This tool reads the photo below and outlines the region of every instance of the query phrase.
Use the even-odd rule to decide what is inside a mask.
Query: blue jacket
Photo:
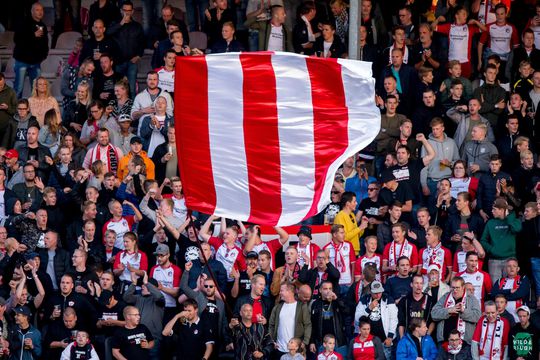
[[[436,360],[438,353],[437,348],[431,336],[427,335],[421,338],[421,344],[422,352],[421,356],[418,354],[416,345],[409,332],[398,343],[396,355],[396,359],[403,360],[415,360],[419,357],[421,357],[425,360]]]
[[[41,340],[41,332],[31,325],[30,326],[29,331],[23,335],[23,334],[18,326],[14,327],[10,332],[8,340],[10,344],[10,360],[32,360],[40,358],[42,353]],[[23,349],[24,339],[31,338],[33,345],[33,349]]]
[[[359,205],[362,200],[368,197],[368,191],[367,189],[369,184],[376,182],[376,178],[369,176],[367,180],[363,178],[361,179],[357,176],[347,179],[345,183],[345,191],[350,191],[355,193],[357,201],[357,205],[356,209],[357,211]]]

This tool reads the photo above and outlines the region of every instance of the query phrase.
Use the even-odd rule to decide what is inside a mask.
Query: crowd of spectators
[[[286,51],[327,58],[348,57],[349,12],[346,0],[316,1],[186,1],[186,21],[174,17],[174,8],[156,0],[143,0],[142,25],[133,19],[134,5],[129,1],[96,0],[89,10],[89,27],[85,29],[79,16],[80,0],[55,1],[55,24],[44,24],[44,7],[37,1],[28,6],[28,16],[17,23],[14,40],[15,78],[12,89],[0,72],[0,359],[191,359],[444,360],[448,359],[521,360],[538,359],[540,335],[540,115],[540,5],[526,0],[503,1],[415,0],[401,1],[362,0],[359,33],[360,59],[371,62],[377,90],[374,102],[381,110],[381,130],[371,145],[346,160],[336,174],[327,209],[300,224],[295,242],[283,228],[275,227],[276,239],[263,241],[260,225],[188,211],[184,200],[175,136],[174,86],[176,57],[240,51]],[[62,73],[62,102],[51,96],[49,81],[39,73],[49,51],[48,26],[53,26],[53,44],[67,23],[89,36],[77,42]],[[137,86],[138,68],[145,49],[153,49],[152,67],[143,90]],[[190,35],[198,29],[207,32],[208,49],[190,48]],[[315,225],[327,225],[326,243],[313,235]],[[22,98],[26,75],[32,83],[31,97]]]

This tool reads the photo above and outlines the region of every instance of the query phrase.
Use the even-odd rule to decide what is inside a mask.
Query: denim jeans
[[[130,90],[130,94],[133,99],[137,94],[136,89],[137,77],[138,65],[136,62],[135,64],[129,61],[123,63],[116,66],[116,72],[126,76],[129,82]]]
[[[24,81],[27,74],[30,80],[31,88],[35,79],[41,75],[41,71],[40,64],[29,64],[15,60],[14,71],[15,72],[14,89],[18,98],[22,98],[23,91],[24,87]]]
[[[537,297],[540,297],[540,258],[535,257],[531,257],[531,266],[532,274],[534,279],[535,287],[535,293]]]
[[[189,26],[189,32],[196,31],[203,31],[204,22],[206,21],[206,17],[204,13],[208,6],[208,2],[203,0],[186,0],[186,6],[187,18]]]
[[[142,0],[143,9],[142,16],[142,25],[145,36],[148,36],[153,25],[161,15],[161,9],[164,3],[160,0]]]
[[[249,51],[258,51],[259,41],[259,31],[257,30],[250,30],[249,33]]]

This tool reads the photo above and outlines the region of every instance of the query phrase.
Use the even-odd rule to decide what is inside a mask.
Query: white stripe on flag
[[[216,196],[216,209],[214,215],[223,216],[234,219],[247,219],[250,214],[250,199],[243,127],[243,71],[238,54],[227,56],[206,56],[208,72],[208,120],[211,157]],[[223,93],[226,88],[226,95]]]
[[[313,125],[313,113],[311,93],[311,84],[304,57],[292,57],[277,53],[272,56],[272,63],[276,77],[279,141],[280,139],[282,213],[278,225],[282,223],[286,216],[286,223],[299,222],[305,217],[311,206],[314,194],[315,178],[314,140]]]
[[[319,212],[323,211],[331,201],[330,195],[336,171],[347,158],[356,154],[359,150],[364,148],[371,143],[378,133],[380,129],[380,113],[374,102],[374,93],[375,81],[372,77],[371,63],[345,59],[338,59],[337,61],[341,66],[342,79],[348,112],[348,137],[349,141],[347,150],[334,163],[330,165],[325,182],[323,191],[317,207]]]

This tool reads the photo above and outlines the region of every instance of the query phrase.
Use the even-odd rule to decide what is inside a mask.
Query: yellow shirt
[[[364,231],[357,226],[356,218],[353,213],[347,215],[342,209],[336,216],[334,220],[334,224],[339,224],[344,226],[345,234],[345,240],[349,241],[351,242],[356,253],[358,254],[360,250],[360,237],[363,235]]]

